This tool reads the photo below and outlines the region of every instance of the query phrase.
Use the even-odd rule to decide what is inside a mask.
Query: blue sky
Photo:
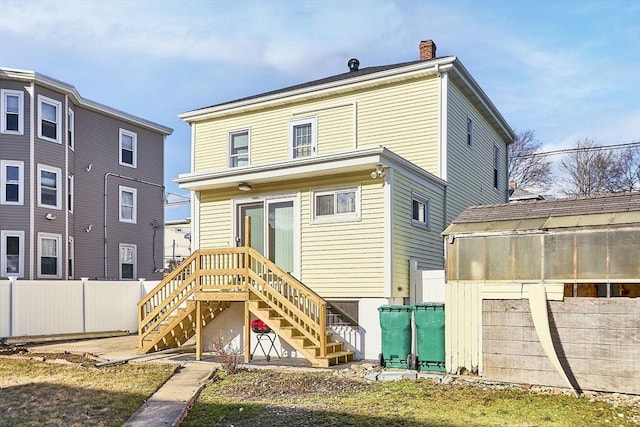
[[[81,96],[174,128],[165,145],[165,184],[169,193],[187,194],[170,181],[181,173],[190,172],[190,128],[176,116],[183,112],[347,71],[347,59],[357,57],[362,67],[417,60],[419,40],[434,39],[438,56],[455,55],[461,60],[514,129],[533,129],[547,151],[574,146],[577,138],[588,137],[603,145],[640,141],[640,1],[537,0],[413,1],[406,0],[326,1],[162,1],[28,1],[0,0],[0,66],[33,70],[76,86]],[[188,205],[169,207],[165,213],[166,220],[188,217]]]

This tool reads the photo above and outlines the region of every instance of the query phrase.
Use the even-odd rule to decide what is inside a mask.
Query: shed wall
[[[578,386],[584,390],[596,390],[640,394],[640,368],[636,362],[640,357],[640,299],[620,298],[601,299],[583,298],[566,298],[563,302],[548,301],[549,316],[552,338],[561,363],[565,366],[570,379],[573,375]],[[554,368],[545,354],[536,334],[527,299],[521,300],[484,300],[482,304],[483,348],[483,373],[487,378],[502,381],[564,387],[568,386]]]

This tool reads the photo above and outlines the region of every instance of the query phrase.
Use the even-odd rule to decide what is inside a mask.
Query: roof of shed
[[[511,231],[588,226],[597,226],[619,224],[640,223],[640,192],[622,193],[564,199],[532,200],[506,204],[472,206],[461,213],[443,233],[445,235],[457,233]]]

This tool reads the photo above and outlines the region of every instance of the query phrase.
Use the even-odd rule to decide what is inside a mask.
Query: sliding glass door
[[[242,203],[237,205],[237,216],[236,220],[237,228],[236,242],[242,247],[245,243],[245,217],[249,216],[251,220],[251,246],[285,271],[292,273],[295,267],[294,256],[294,199],[269,199],[258,202]]]

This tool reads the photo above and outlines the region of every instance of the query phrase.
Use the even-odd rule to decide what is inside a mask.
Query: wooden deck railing
[[[256,295],[270,307],[291,324],[315,345],[319,347],[321,357],[326,356],[326,323],[327,303],[313,291],[289,274],[285,272],[252,248],[248,248],[248,263],[249,286],[252,293]]]
[[[208,298],[215,299],[215,293],[248,292],[265,303],[296,328],[315,345],[319,347],[321,356],[326,356],[326,302],[310,289],[250,247],[239,247],[219,249],[199,249],[184,261],[138,303],[139,329],[139,344],[142,348],[145,337],[155,330],[178,308],[186,306],[186,301],[193,298],[196,292],[211,293]]]

